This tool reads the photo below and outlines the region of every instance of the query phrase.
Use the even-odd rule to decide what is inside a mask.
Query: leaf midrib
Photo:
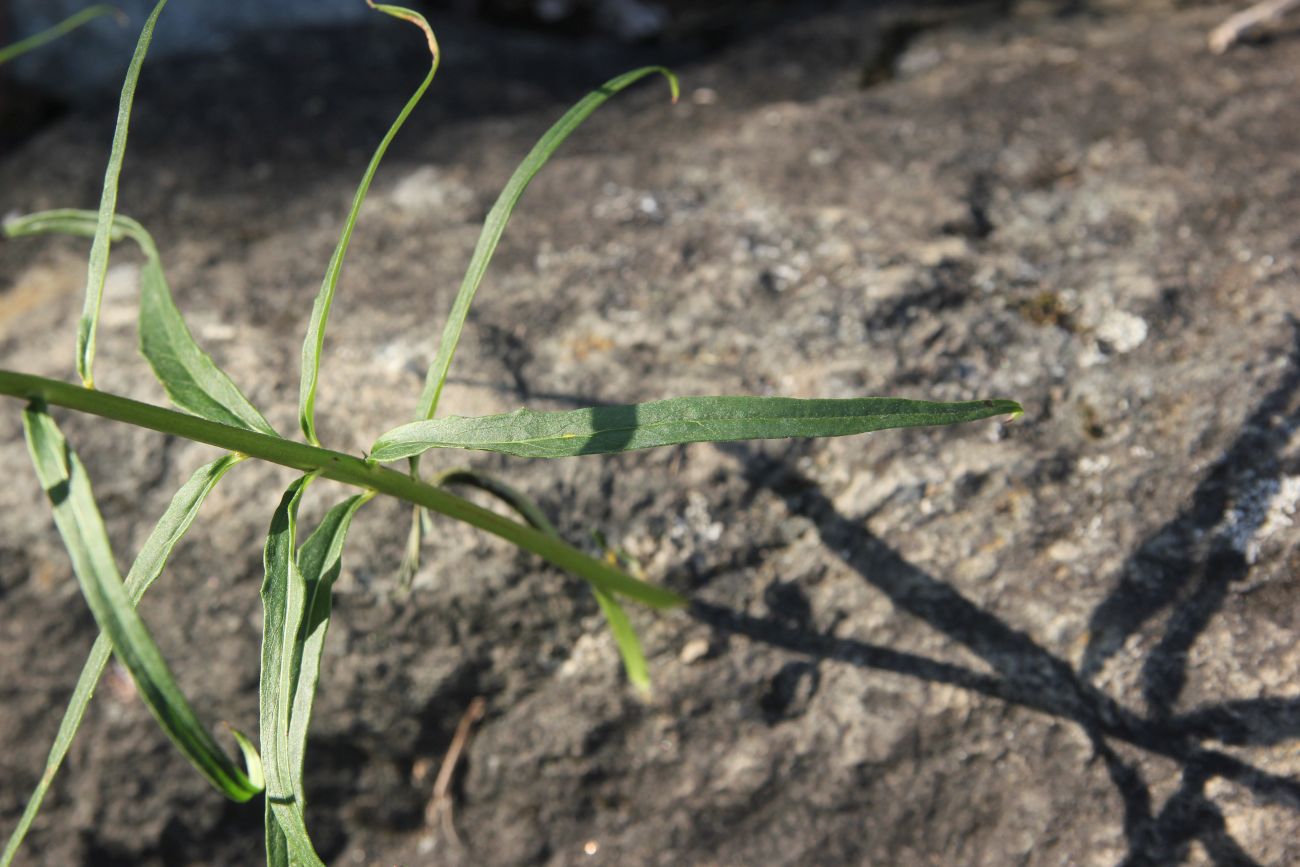
[[[589,432],[552,434],[548,436],[507,439],[474,439],[473,442],[483,444],[522,444],[590,437],[602,434],[630,431],[651,430],[669,426],[686,424],[704,426],[714,423],[755,422],[775,421],[812,422],[886,420],[903,419],[916,416],[953,415],[963,414],[963,410],[944,409],[936,411],[930,410],[905,413],[893,413],[873,415],[721,416],[698,419],[683,418],[654,421],[628,426],[606,427],[596,428]],[[448,419],[415,423],[421,426],[444,423],[460,417],[449,417]]]

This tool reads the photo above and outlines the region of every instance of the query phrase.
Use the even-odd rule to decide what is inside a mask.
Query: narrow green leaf
[[[388,461],[419,454],[431,448],[460,448],[492,451],[523,457],[552,458],[611,453],[691,442],[715,442],[770,438],[843,436],[891,428],[952,424],[1023,411],[1018,404],[1007,400],[984,400],[954,403],[943,403],[888,398],[808,399],[733,396],[729,397],[684,397],[633,405],[601,406],[561,412],[540,412],[523,409],[511,413],[479,417],[450,417],[406,424],[382,435],[369,452],[373,460]]]
[[[587,95],[564,114],[540,139],[512,175],[487,216],[475,249],[445,326],[436,356],[428,371],[419,406],[417,420],[430,419],[434,416],[462,330],[475,294],[513,211],[530,182],[564,141],[601,105],[612,96],[648,75],[661,74],[668,80],[674,103],[678,96],[678,83],[675,75],[665,67],[653,66],[630,71],[612,79]]]
[[[0,48],[0,66],[61,37],[94,19],[108,15],[113,15],[121,22],[125,22],[125,16],[120,9],[108,4],[96,4],[80,11],[47,29],[11,44]]]
[[[125,591],[132,605],[137,605],[143,594],[160,574],[172,550],[191,525],[206,497],[228,470],[243,458],[227,455],[199,468],[176,494],[139,552],[125,580]],[[0,857],[0,867],[9,867],[34,819],[71,745],[112,650],[112,644],[107,634],[101,632],[95,642],[79,677],[47,759],[45,769]],[[260,765],[254,752],[251,756],[244,750],[252,782],[259,787]],[[232,731],[243,749],[242,735]],[[259,768],[258,774],[251,773],[254,768]]]
[[[350,523],[359,508],[375,496],[375,491],[350,497],[332,508],[302,546],[298,554],[299,570],[305,585],[305,614],[294,649],[294,669],[292,673],[293,698],[289,733],[290,765],[294,775],[294,789],[299,802],[306,804],[302,786],[305,752],[314,700],[320,674],[320,665],[332,607],[332,588],[341,571],[341,559]]]
[[[78,327],[76,357],[77,372],[87,388],[94,388],[93,373],[96,333],[109,258],[110,238],[122,164],[124,159],[132,105],[140,71],[152,37],[155,24],[167,0],[159,0],[144,25],[126,75],[121,94],[115,130],[98,213],[98,223],[89,260],[85,303]]]
[[[295,546],[297,512],[303,491],[316,476],[308,475],[295,480],[286,491],[273,516],[264,551],[265,575],[261,590],[264,614],[260,688],[261,750],[266,787],[268,859],[286,851],[288,864],[323,865],[311,842],[305,825],[304,806],[295,785],[294,752],[290,747],[290,727],[293,702],[295,645],[304,621],[307,601],[307,585],[296,561]]]
[[[648,667],[639,640],[625,612],[618,606],[616,597],[596,590],[596,596],[610,624],[612,633],[619,647],[630,682],[645,698],[649,699],[652,693]],[[603,532],[596,530],[592,533],[593,540],[605,553],[605,560],[615,566],[626,564],[631,567],[630,573],[638,576],[642,575],[640,562],[625,552],[610,545]]]
[[[324,477],[367,490],[378,491],[482,529],[575,574],[603,590],[659,608],[683,607],[687,600],[672,591],[635,578],[618,569],[594,559],[555,538],[404,474],[378,465],[375,461],[226,425],[127,398],[44,377],[0,369],[0,394],[48,403],[204,443],[301,471],[315,471]]]
[[[291,867],[287,840],[275,816],[271,801],[267,799],[265,805],[264,813],[266,861],[267,867]]]
[[[177,407],[207,419],[272,435],[278,434],[229,377],[197,343],[175,303],[153,238],[138,221],[118,214],[113,220],[110,236],[114,243],[130,238],[138,244],[147,259],[141,274],[141,293],[139,313],[140,349],[170,399]],[[12,237],[52,233],[93,236],[97,229],[97,215],[92,211],[62,209],[42,212],[7,221],[4,226],[5,233]]]
[[[54,422],[40,403],[33,403],[24,412],[24,424],[29,450],[39,478],[52,503],[56,523],[70,555],[86,601],[103,633],[107,634],[120,661],[130,673],[141,696],[167,734],[192,763],[220,791],[234,801],[247,801],[261,789],[228,758],[185,699],[122,583],[85,470]]]
[[[614,595],[593,584],[589,584],[612,632],[630,682],[637,691],[647,698],[651,694],[651,688],[648,667],[641,644],[629,619]],[[540,506],[517,489],[494,477],[471,469],[453,469],[440,474],[434,481],[435,485],[441,486],[461,484],[471,486],[487,492],[518,513],[530,526],[557,539],[561,538],[559,533]]]
[[[302,350],[299,412],[301,428],[309,443],[320,444],[315,429],[314,410],[326,327],[341,269],[361,208],[378,167],[390,144],[433,80],[440,62],[440,53],[434,34],[423,16],[410,10],[394,6],[371,4],[371,8],[411,22],[423,30],[432,56],[431,67],[425,78],[407,102],[377,147],[357,188],[344,228],[332,256],[313,308]]]
[[[294,807],[267,797],[265,816],[267,862],[270,867],[311,862],[313,856],[301,814],[306,802],[302,780],[306,746],[324,642],[330,616],[332,588],[341,568],[341,558],[348,527],[357,510],[374,496],[374,491],[349,498],[331,509],[297,554],[298,572],[303,582],[303,614],[296,639],[290,644],[280,646],[280,662],[269,660],[263,671],[276,671],[288,679],[289,693],[287,752],[276,751],[274,755],[281,784],[293,791]],[[282,536],[276,543],[273,556],[282,564],[286,543]],[[289,625],[288,617],[281,632],[287,641]],[[292,544],[292,529],[287,526],[288,544]],[[291,591],[285,598],[286,607],[292,603]],[[291,521],[295,505],[286,514]],[[286,832],[284,821],[295,830]]]
[[[643,698],[650,698],[652,690],[648,667],[640,641],[626,613],[613,595],[592,586],[592,591],[606,619],[619,651],[629,682]]]

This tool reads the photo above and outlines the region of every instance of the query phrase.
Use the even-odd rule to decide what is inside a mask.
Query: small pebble
[[[710,648],[708,640],[703,638],[697,638],[689,641],[682,647],[679,655],[679,659],[683,664],[690,665],[705,658],[709,654]]]

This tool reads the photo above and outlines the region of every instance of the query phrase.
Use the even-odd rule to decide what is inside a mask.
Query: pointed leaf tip
[[[613,453],[692,442],[723,442],[756,439],[845,436],[895,428],[956,424],[1022,411],[1018,403],[1007,400],[983,400],[949,403],[888,398],[806,399],[775,397],[724,396],[720,397],[682,397],[633,405],[600,406],[561,412],[517,411],[513,413],[471,418],[454,416],[405,424],[382,435],[370,449],[375,460],[388,461],[419,454],[431,448],[458,448],[484,450],[522,457],[554,458]]]

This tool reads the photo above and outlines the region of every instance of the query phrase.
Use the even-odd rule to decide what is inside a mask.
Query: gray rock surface
[[[573,541],[598,527],[660,580],[697,600],[689,614],[633,613],[649,652],[656,695],[642,703],[628,690],[596,607],[581,584],[468,529],[440,521],[409,598],[391,592],[408,510],[376,501],[358,518],[339,590],[309,759],[309,824],[330,864],[1024,864],[1290,864],[1300,862],[1300,622],[1300,323],[1300,39],[1290,36],[1215,58],[1203,37],[1228,8],[1140,2],[1064,17],[1036,4],[982,17],[935,7],[811,15],[682,68],[684,99],[670,107],[658,82],[613,101],[559,153],[527,194],[478,299],[443,405],[459,415],[701,393],[1018,398],[1027,409],[1019,421],[821,441],[705,446],[551,463],[471,457],[541,500]],[[158,64],[142,85],[120,206],[155,230],[181,307],[202,341],[282,431],[295,429],[296,362],[307,312],[367,153],[423,69],[416,46],[391,50],[394,31],[374,28],[269,41],[210,65]],[[613,69],[608,55],[450,32],[441,78],[384,165],[352,247],[331,326],[318,419],[327,444],[356,452],[409,413],[482,216],[515,163],[566,102]],[[261,810],[224,804],[167,744],[120,671],[111,670],[31,841],[30,864],[254,864]],[[24,457],[16,403],[0,426],[0,456],[11,473],[0,495],[0,828],[21,811],[94,630]],[[204,717],[255,729],[261,536],[288,472],[247,465],[232,471],[142,610]],[[86,244],[53,239],[0,244],[0,367],[67,376]],[[208,449],[65,414],[123,561]],[[109,111],[63,118],[0,160],[0,211],[94,205],[111,123]],[[160,401],[133,344],[135,258],[116,257],[100,338],[100,387]],[[474,697],[488,701],[454,790],[459,846],[424,817],[438,763]],[[342,48],[368,60],[364,79],[327,62]],[[323,484],[308,519],[334,499]]]

